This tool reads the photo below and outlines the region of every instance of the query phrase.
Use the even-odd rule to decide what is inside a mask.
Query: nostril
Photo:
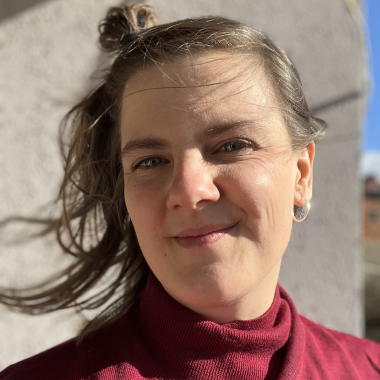
[[[209,199],[211,200],[204,200],[198,201],[194,208],[197,209],[203,209],[211,205],[217,204],[216,203],[216,201]]]
[[[220,196],[219,191],[215,183],[215,173],[209,166],[204,163],[203,159],[198,151],[187,152],[187,156],[174,168],[173,179],[169,189],[167,201],[167,208],[175,210],[186,209],[190,210],[201,209],[206,207],[212,204],[218,200]]]
[[[218,189],[212,181],[202,182],[197,181],[197,183],[193,183],[189,185],[182,183],[173,184],[169,192],[167,200],[167,207],[174,210],[185,209],[193,210],[198,209],[202,209],[215,203],[220,198],[220,194]]]

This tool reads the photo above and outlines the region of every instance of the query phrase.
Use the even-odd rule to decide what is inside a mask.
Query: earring
[[[293,220],[297,222],[301,222],[305,220],[309,212],[310,208],[310,204],[308,200],[306,199],[305,199],[307,203],[305,206],[299,207],[295,205],[294,206],[293,210],[292,215]]]

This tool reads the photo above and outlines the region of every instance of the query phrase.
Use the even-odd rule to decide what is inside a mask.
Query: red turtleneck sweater
[[[150,275],[147,285],[138,304],[112,325],[93,334],[77,349],[75,340],[71,340],[24,361],[9,367],[0,374],[0,380],[73,380],[86,379],[90,380],[143,379],[227,379],[240,380],[244,379],[329,380],[380,379],[380,345],[373,342],[330,330],[314,323],[298,314],[292,301],[286,292],[278,285],[272,306],[261,318],[247,321],[237,321],[221,325],[205,320],[197,314],[182,306],[169,296],[155,277]]]

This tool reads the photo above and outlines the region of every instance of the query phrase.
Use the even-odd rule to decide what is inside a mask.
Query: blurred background
[[[287,53],[299,70],[309,104],[315,114],[329,123],[327,136],[317,144],[312,208],[308,220],[294,226],[291,240],[283,261],[280,283],[291,295],[300,313],[328,327],[359,336],[367,336],[380,342],[380,89],[380,4],[379,0],[228,0],[175,0],[150,0],[145,2],[155,6],[161,22],[206,15],[219,15],[242,21],[268,33]],[[99,81],[92,73],[107,63],[97,48],[97,26],[109,7],[118,4],[118,0],[0,0],[0,219],[16,214],[24,216],[43,215],[43,205],[55,198],[63,172],[57,142],[58,125],[64,114]],[[13,313],[0,306],[0,369],[75,336],[92,313],[65,310],[42,316],[27,316]],[[0,230],[0,286],[28,287],[49,276],[57,275],[72,260],[61,255],[53,239],[39,239],[21,245],[26,231],[22,226]],[[15,238],[19,244],[11,244]]]
[[[380,0],[367,0],[365,6],[365,15],[367,23],[367,43],[369,54],[370,75],[371,83],[368,100],[368,107],[364,124],[361,163],[361,175],[363,183],[363,211],[362,215],[363,227],[363,245],[365,280],[365,300],[366,336],[380,342],[380,21]]]

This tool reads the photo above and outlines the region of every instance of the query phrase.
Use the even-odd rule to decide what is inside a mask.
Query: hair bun
[[[157,25],[157,18],[153,7],[143,4],[137,4],[132,6],[124,6],[114,7],[109,10],[105,18],[99,26],[99,34],[100,32],[99,42],[102,50],[110,54],[115,54],[119,53],[123,46],[127,43],[134,40],[137,36],[139,31],[152,27]]]

